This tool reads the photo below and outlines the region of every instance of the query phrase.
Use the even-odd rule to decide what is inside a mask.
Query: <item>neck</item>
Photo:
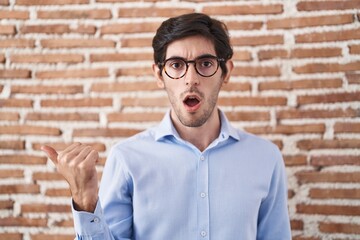
[[[173,116],[172,118],[173,123],[181,138],[186,141],[189,142],[199,149],[201,152],[205,150],[218,136],[220,131],[221,124],[219,112],[218,110],[214,110],[213,114],[210,117],[202,126],[196,127],[189,127],[185,126],[178,121],[174,121]]]

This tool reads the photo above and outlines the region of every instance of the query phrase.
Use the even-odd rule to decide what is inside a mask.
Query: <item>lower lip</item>
[[[190,112],[195,112],[200,108],[201,104],[201,102],[199,102],[199,103],[193,106],[189,106],[184,103],[184,108],[185,106],[186,111],[192,113]]]

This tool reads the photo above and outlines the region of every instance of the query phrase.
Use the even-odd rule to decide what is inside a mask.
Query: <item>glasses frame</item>
[[[190,63],[194,64],[195,71],[201,76],[204,77],[210,77],[214,75],[215,75],[219,68],[220,64],[220,62],[225,62],[225,60],[224,58],[220,58],[216,56],[209,54],[205,54],[207,55],[202,55],[192,60],[187,60],[181,57],[172,57],[167,59],[162,62],[160,62],[158,63],[159,67],[162,67],[161,72],[163,69],[165,73],[169,78],[174,79],[180,79],[185,76],[188,70],[189,66]],[[196,61],[204,58],[211,58],[216,60],[218,64],[217,63],[217,67],[214,73],[208,76],[204,75],[199,72],[197,68]],[[186,67],[184,74],[179,77],[173,77],[168,74],[165,66],[167,62],[174,59],[178,59],[183,61],[185,63]]]

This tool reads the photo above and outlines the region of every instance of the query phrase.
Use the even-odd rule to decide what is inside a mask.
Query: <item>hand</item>
[[[99,157],[98,152],[91,147],[80,143],[74,143],[58,154],[56,150],[49,146],[44,145],[41,148],[54,163],[59,173],[62,174],[66,181],[68,182],[73,200],[75,209],[81,211],[94,212],[98,197],[98,179],[96,169],[96,164]]]

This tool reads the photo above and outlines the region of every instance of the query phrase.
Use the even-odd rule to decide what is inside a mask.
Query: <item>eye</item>
[[[183,69],[185,65],[184,61],[180,59],[173,59],[169,61],[168,61],[166,65],[171,68],[176,70]]]
[[[215,60],[210,58],[205,58],[203,59],[199,59],[198,62],[199,67],[204,68],[210,68],[215,65]]]

